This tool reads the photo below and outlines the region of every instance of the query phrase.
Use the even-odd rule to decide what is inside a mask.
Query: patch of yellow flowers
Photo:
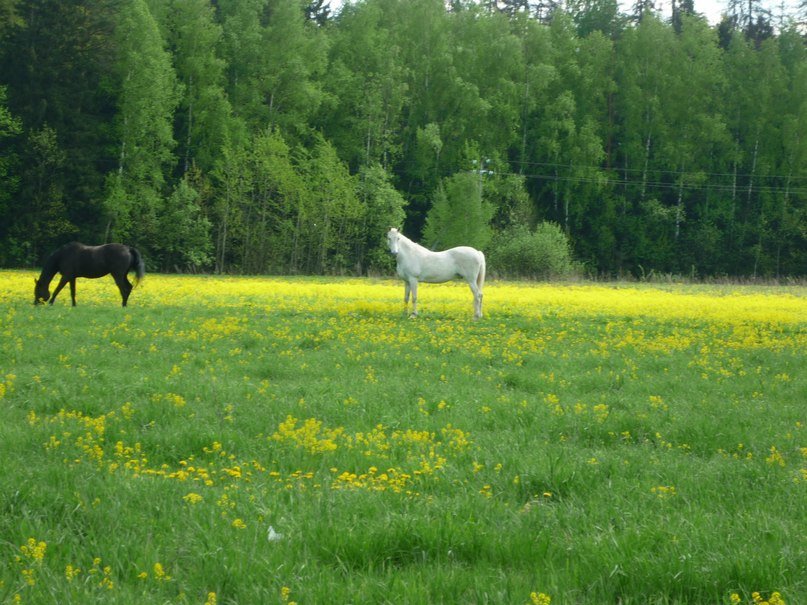
[[[705,320],[731,324],[758,323],[794,324],[807,321],[807,307],[800,287],[765,290],[737,287],[616,285],[517,283],[489,281],[485,287],[485,313],[491,317],[516,315],[537,318],[547,315],[602,315],[641,318]],[[224,309],[246,306],[264,307],[268,312],[295,312],[303,314],[308,310],[365,316],[376,316],[403,312],[403,283],[392,279],[303,278],[149,275],[132,294],[131,305],[141,307],[200,305]],[[451,282],[444,284],[425,284],[420,290],[421,312],[427,314],[448,314],[458,317],[471,316],[471,293],[465,283]],[[33,301],[32,282],[35,272],[0,270],[0,303],[12,306]],[[80,280],[80,304],[115,304],[119,295],[111,280]],[[247,329],[240,319],[231,317],[203,321],[198,328],[209,338],[220,337]],[[56,304],[69,304],[60,298]]]
[[[779,592],[773,591],[766,600],[759,592],[752,592],[750,603],[754,605],[786,605],[786,603]],[[731,605],[739,605],[743,603],[742,597],[736,593],[731,593],[730,600]]]

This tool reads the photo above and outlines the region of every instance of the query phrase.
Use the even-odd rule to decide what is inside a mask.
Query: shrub
[[[497,234],[488,249],[488,270],[499,275],[511,277],[540,278],[568,277],[575,273],[575,264],[572,259],[571,248],[568,238],[559,226],[553,223],[542,222],[532,231],[523,225],[512,226]]]

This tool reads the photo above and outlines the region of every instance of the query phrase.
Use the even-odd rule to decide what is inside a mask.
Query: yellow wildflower
[[[183,500],[190,504],[196,504],[202,501],[203,497],[197,493],[191,492],[184,496],[183,495]]]
[[[65,569],[65,576],[68,582],[72,582],[81,572],[80,568],[72,566],[73,565],[68,564]]]
[[[156,581],[169,581],[172,579],[170,575],[167,575],[162,564],[157,561],[153,566],[153,573]]]
[[[780,453],[775,446],[771,446],[770,451],[770,456],[766,457],[766,462],[771,465],[777,465],[783,467],[785,466],[785,461],[783,457]]]
[[[651,492],[661,498],[671,497],[676,495],[676,490],[674,486],[659,486],[651,488]]]
[[[294,602],[290,600],[291,589],[284,585],[281,589],[281,602],[290,605],[294,605]]]
[[[551,597],[549,595],[542,593],[532,592],[530,595],[530,605],[550,605],[551,601]]]
[[[37,541],[33,538],[29,538],[26,545],[21,546],[20,550],[29,561],[37,563],[41,563],[44,558],[47,545],[44,541]]]

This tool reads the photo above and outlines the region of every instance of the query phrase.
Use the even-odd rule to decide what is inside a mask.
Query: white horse
[[[411,317],[417,317],[417,287],[419,281],[430,283],[440,283],[448,281],[458,276],[463,278],[470,285],[474,298],[474,319],[482,318],[482,291],[485,279],[486,267],[485,257],[482,252],[471,247],[462,246],[439,252],[433,252],[407,238],[394,227],[386,233],[390,252],[396,256],[398,274],[405,283],[405,311],[408,311],[408,304],[411,290],[413,307]]]

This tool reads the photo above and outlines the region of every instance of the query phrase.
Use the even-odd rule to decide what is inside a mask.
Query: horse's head
[[[399,244],[401,235],[396,228],[390,228],[386,235],[389,249],[393,255],[397,255],[399,251]]]
[[[39,281],[35,279],[35,294],[34,305],[43,304],[50,298],[50,294],[49,290],[48,285]]]

